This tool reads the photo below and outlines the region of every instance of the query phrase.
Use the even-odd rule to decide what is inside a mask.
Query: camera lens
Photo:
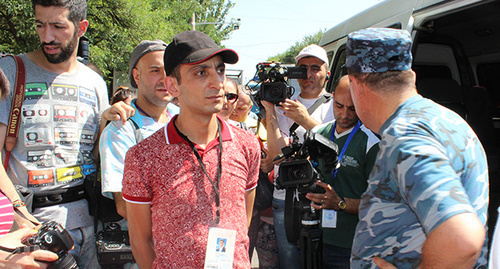
[[[302,179],[307,179],[307,174],[305,170],[301,169],[294,169],[296,170],[292,170],[292,174],[295,181],[295,179],[301,180]]]

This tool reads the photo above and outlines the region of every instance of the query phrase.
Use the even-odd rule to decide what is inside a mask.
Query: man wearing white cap
[[[298,79],[301,91],[298,97],[294,100],[288,99],[284,102],[280,102],[278,106],[266,101],[261,101],[266,110],[266,114],[268,138],[268,146],[271,156],[276,156],[280,153],[282,148],[290,144],[291,133],[295,132],[300,142],[302,144],[305,132],[322,123],[330,122],[334,120],[333,105],[333,98],[323,87],[328,78],[329,73],[328,68],[328,58],[325,50],[317,45],[313,44],[304,48],[295,59],[298,67],[307,67],[307,77],[303,79]],[[273,216],[278,244],[278,248],[281,268],[300,268],[300,253],[297,246],[289,242],[286,237],[284,212],[285,208],[285,190],[279,190],[275,188],[274,192],[273,207]],[[310,113],[307,110],[318,101],[318,107]],[[277,170],[275,166],[275,175],[277,175]]]

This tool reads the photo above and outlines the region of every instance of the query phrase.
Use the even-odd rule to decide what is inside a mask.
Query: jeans
[[[349,269],[350,263],[351,249],[339,247],[327,244],[323,244],[323,265],[324,269]]]
[[[283,200],[273,199],[273,218],[275,230],[277,241],[280,265],[280,268],[285,269],[300,269],[300,262],[301,254],[298,246],[290,243],[287,238],[285,228],[285,219],[284,215],[285,209],[285,201]]]
[[[94,235],[94,225],[84,227],[76,228],[68,231],[74,241],[74,248],[68,252],[75,258],[75,259],[80,269],[84,269],[88,268],[91,269],[100,268],[97,257],[96,242]]]

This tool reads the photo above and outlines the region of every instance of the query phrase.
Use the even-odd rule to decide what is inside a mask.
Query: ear
[[[179,84],[178,86],[177,80],[175,77],[171,76],[166,76],[165,79],[165,86],[168,92],[174,97],[179,97],[180,95]]]
[[[138,67],[134,67],[132,71],[133,78],[135,82],[139,89],[139,72],[137,68]]]
[[[77,26],[78,28],[78,37],[79,37],[83,36],[86,32],[87,29],[89,25],[89,22],[87,20],[83,20],[79,22]]]

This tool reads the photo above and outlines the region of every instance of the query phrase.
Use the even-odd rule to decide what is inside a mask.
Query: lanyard
[[[217,209],[216,214],[216,223],[218,226],[220,219],[220,200],[219,185],[221,177],[222,171],[222,153],[223,151],[222,144],[221,127],[219,121],[217,120],[218,129],[219,147],[219,155],[218,153],[219,163],[218,170],[215,183],[208,173],[200,155],[193,142],[179,130],[174,121],[174,126],[176,130],[181,137],[188,142],[192,149],[199,163],[202,168],[204,173],[208,178],[215,192],[215,201]]]
[[[342,161],[342,158],[345,152],[355,133],[356,133],[360,126],[360,122],[359,119],[357,123],[355,126],[352,130],[347,139],[343,147],[341,152],[338,157],[339,163]],[[333,143],[334,139],[334,135],[336,128],[336,121],[333,126],[333,129],[331,133],[331,140]],[[337,174],[338,169],[335,169],[332,173],[333,179],[335,179]]]

